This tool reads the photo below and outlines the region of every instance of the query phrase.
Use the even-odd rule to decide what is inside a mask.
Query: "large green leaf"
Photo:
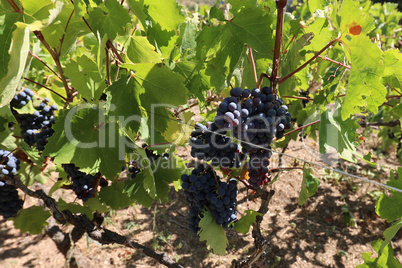
[[[181,6],[179,6],[176,0],[143,0],[144,4],[148,6],[148,13],[151,18],[161,26],[162,30],[172,31],[177,29],[180,24],[185,21],[185,17],[181,14]]]
[[[159,64],[143,63],[145,64],[128,65],[130,64],[123,65],[135,71],[135,75],[134,77],[142,89],[143,94],[140,95],[141,105],[145,109],[149,116],[149,126],[154,129],[162,133],[166,130],[169,119],[169,114],[167,109],[183,104],[187,103],[187,96],[188,92],[183,83],[184,81],[183,77],[173,72],[167,66],[160,66]]]
[[[398,268],[402,267],[402,265],[394,255],[393,249],[391,244],[387,244],[381,254],[377,257],[372,257],[372,252],[362,253],[362,257],[364,261],[364,263],[357,266],[355,267],[360,268],[377,268],[381,267],[394,268]],[[374,240],[371,244],[373,248],[376,253],[379,253],[379,251],[383,242],[380,238],[379,240],[375,241]]]
[[[139,94],[143,93],[143,88],[133,79],[121,78],[108,87],[107,91],[107,95],[108,115],[114,117],[119,120],[120,126],[129,131],[134,132],[138,131],[141,123],[141,115]]]
[[[227,81],[230,80],[230,75],[235,68],[242,54],[244,43],[234,36],[230,25],[226,24],[227,25],[219,25],[216,27],[212,26],[204,28],[197,38],[197,43],[199,44],[197,54],[197,58],[207,61],[205,74],[210,77],[211,86],[214,86],[219,92],[230,83]]]
[[[28,232],[31,234],[41,234],[43,229],[48,225],[47,220],[51,215],[50,211],[45,211],[42,206],[32,206],[28,208],[23,209],[18,212],[17,216],[14,220],[14,224],[15,228],[19,229],[23,233]]]
[[[348,34],[355,35],[359,35],[364,36],[373,30],[375,26],[373,17],[362,9],[358,1],[348,0],[344,0],[341,7],[340,16],[340,29],[343,34],[344,39]],[[352,28],[356,26],[358,28]]]
[[[73,48],[76,44],[77,38],[91,32],[82,18],[83,17],[71,16],[72,12],[78,14],[77,9],[74,9],[74,6],[78,1],[74,1],[74,5],[72,4],[68,2],[61,6],[59,11],[54,14],[54,17],[51,22],[46,25],[41,31],[46,41],[50,47],[55,48],[58,53],[63,56]],[[60,44],[62,41],[62,47]],[[61,46],[61,52],[59,50]],[[58,4],[62,2],[57,2]]]
[[[17,146],[15,142],[16,142],[16,138],[14,137],[13,133],[8,126],[9,122],[15,122],[15,119],[11,112],[10,108],[7,106],[3,106],[5,107],[0,108],[0,149],[11,151],[14,150]]]
[[[375,114],[378,112],[378,108],[382,103],[386,102],[386,97],[387,91],[382,82],[382,77],[384,69],[383,58],[383,53],[377,45],[371,42],[370,38],[366,36],[360,35],[352,37],[351,41],[345,41],[344,43],[346,47],[345,51],[348,58],[351,63],[351,68],[346,96],[342,108],[342,119],[346,119],[355,113],[359,113],[361,107],[362,107]]]
[[[3,77],[0,81],[0,108],[10,103],[14,95],[19,84],[25,67],[29,49],[29,30],[26,26],[22,24],[18,24],[17,28],[14,31],[12,37],[12,43],[10,53],[10,60],[8,66],[8,70],[7,75]]]
[[[386,245],[390,243],[392,239],[402,227],[402,220],[400,220],[394,223],[384,231],[384,235],[385,239],[382,243],[381,247],[379,250],[378,254],[381,255],[383,251],[383,250],[386,246]]]
[[[89,19],[88,21],[95,35],[98,31],[102,36],[107,35],[109,39],[114,39],[118,33],[121,36],[125,34],[125,26],[132,21],[129,15],[127,10],[117,1],[105,1],[104,6],[95,7],[92,12],[89,13]]]
[[[385,67],[383,76],[384,78],[384,82],[388,84],[392,87],[398,88],[402,89],[402,54],[397,50],[389,50],[384,53],[384,63]]]
[[[159,54],[155,51],[155,47],[149,43],[148,39],[146,37],[138,36],[134,36],[130,38],[130,41],[127,47],[127,56],[131,62],[136,63],[160,63],[161,61],[161,55]]]
[[[36,1],[24,1],[23,5],[23,9],[24,23],[28,24],[29,28],[33,31],[37,30],[41,30],[43,26],[48,22],[50,15],[51,10],[55,8],[55,4],[50,0],[38,0]]]
[[[402,218],[402,193],[394,190],[389,191],[393,194],[389,197],[387,194],[383,193],[380,197],[376,206],[376,212],[380,217],[389,221],[393,221],[393,220]],[[402,167],[398,167],[397,175],[396,177],[392,171],[390,177],[390,178],[386,185],[388,185],[402,190]]]
[[[10,55],[9,51],[11,43],[12,37],[12,33],[16,28],[15,23],[21,18],[22,14],[18,13],[5,12],[1,12],[0,15],[0,79],[2,79],[7,73],[9,66]]]
[[[89,101],[94,100],[98,100],[106,86],[105,79],[100,73],[97,65],[94,60],[84,55],[76,58],[76,61],[72,60],[66,66],[65,71],[66,77],[70,78],[72,86],[80,93],[82,97]]]
[[[153,169],[156,187],[156,197],[163,202],[166,203],[169,201],[168,195],[170,188],[169,184],[175,181],[179,180],[179,179],[183,173],[183,169],[179,167],[178,163],[176,158],[171,155],[168,159],[160,158],[152,165]]]
[[[304,49],[305,46],[309,45],[311,40],[313,37],[313,33],[308,33],[303,35],[292,44],[280,66],[281,66],[282,77],[292,72],[296,68],[300,66],[305,60],[305,54],[301,53]],[[282,95],[294,95],[299,92],[294,90],[297,89],[298,79],[299,81],[297,74],[288,79],[282,84],[280,86],[280,91]]]
[[[108,187],[103,187],[102,189],[99,193],[99,200],[109,206],[113,209],[117,210],[118,209],[124,208],[134,204],[135,203],[135,199],[131,198],[128,194],[124,192],[125,183],[121,182],[117,182]],[[145,197],[149,199],[149,196],[145,195]],[[142,204],[142,198],[139,203]]]
[[[121,167],[125,161],[125,156],[127,141],[119,132],[118,124],[114,122],[108,122],[104,115],[104,110],[94,105],[84,104],[73,108],[60,111],[58,118],[53,128],[55,132],[44,149],[43,155],[55,157],[54,162],[60,165],[64,163],[74,163],[81,171],[92,174],[99,172],[109,178],[112,178],[121,171]]]
[[[337,108],[334,113],[329,110],[325,111],[321,116],[319,135],[320,153],[324,154],[331,147],[336,149],[340,157],[353,162],[355,161],[355,156],[360,156],[356,150],[354,143],[357,137],[356,130],[359,126],[354,120],[348,119],[342,122],[341,114],[343,114],[343,107],[341,108],[338,103]]]
[[[272,58],[273,54],[274,46],[274,42],[272,26],[274,19],[273,14],[267,14],[265,10],[264,10],[259,7],[249,7],[242,9],[239,13],[234,15],[234,17],[229,24],[232,33],[241,43],[250,45],[255,51],[267,57]]]
[[[212,214],[209,210],[205,210],[199,224],[200,230],[198,233],[201,241],[206,241],[207,245],[212,248],[215,254],[222,255],[226,254],[226,248],[228,244],[228,241],[222,226],[217,224]]]
[[[237,221],[233,223],[233,226],[236,231],[244,234],[245,236],[249,230],[251,225],[256,222],[256,217],[258,216],[262,216],[262,214],[256,211],[252,210],[246,210],[245,212],[246,214],[241,217],[240,220]]]

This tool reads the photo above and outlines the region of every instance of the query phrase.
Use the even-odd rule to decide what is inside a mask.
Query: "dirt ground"
[[[278,180],[271,186],[276,192],[269,205],[270,211],[265,215],[262,225],[262,231],[269,242],[268,251],[254,267],[354,267],[362,262],[361,253],[371,251],[370,242],[382,238],[382,232],[390,225],[376,216],[374,206],[380,192],[377,187],[357,180],[343,177],[331,172],[324,172],[322,168],[312,166],[315,176],[321,180],[318,192],[302,206],[298,206],[298,199],[302,178],[302,170],[286,170],[280,173]],[[176,192],[171,185],[170,202],[165,205],[155,203],[149,208],[136,205],[114,212],[105,219],[104,226],[120,234],[128,236],[138,242],[159,251],[164,251],[173,259],[186,267],[229,267],[233,260],[253,252],[253,240],[250,232],[246,235],[239,234],[231,230],[227,230],[229,249],[226,256],[219,256],[212,253],[206,247],[187,227],[187,206],[182,191]],[[13,222],[0,220],[0,267],[63,267],[66,259],[57,249],[53,241],[48,236],[23,234],[13,228]],[[384,182],[388,176],[388,167],[396,168],[398,164],[394,152],[377,158],[379,167],[375,169],[342,163],[335,154],[319,155],[318,146],[313,140],[291,142],[286,153],[299,158],[340,168],[358,175]],[[140,252],[117,245],[102,246],[84,236],[76,245],[89,260],[93,267],[163,267]],[[249,208],[257,210],[259,206],[258,200],[248,200],[246,188],[240,187],[238,210],[240,214]],[[401,233],[394,238],[393,246],[397,257],[402,262],[402,246]],[[282,166],[302,166],[301,161],[283,157]],[[344,219],[345,212],[350,211],[356,224],[352,227],[347,225]],[[64,200],[73,197],[69,190],[58,190],[56,196],[63,196]],[[39,205],[38,200],[27,198],[24,206]],[[183,149],[177,154],[183,158],[189,158],[188,150]],[[278,156],[274,155],[272,166],[278,165]],[[362,150],[371,150],[368,143]],[[67,232],[71,228],[64,225],[63,230]],[[48,189],[50,183],[43,188]],[[385,171],[379,171],[381,166]]]

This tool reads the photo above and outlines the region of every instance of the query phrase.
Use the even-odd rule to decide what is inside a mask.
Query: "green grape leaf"
[[[270,26],[273,25],[274,18],[273,13],[266,14],[266,11],[259,7],[248,7],[240,10],[242,11],[237,14],[234,14],[234,17],[229,24],[230,31],[242,44],[247,44],[259,53],[269,58],[273,58],[274,44],[273,31]]]
[[[318,9],[323,10],[327,4],[326,1],[327,0],[309,0],[308,2],[308,6],[311,14],[314,14]]]
[[[195,115],[191,111],[187,111],[183,113],[180,115],[181,121],[178,121],[175,117],[171,116],[172,120],[167,123],[167,128],[165,132],[161,134],[166,140],[167,141],[177,145],[183,145],[188,142],[188,140],[193,129],[192,124],[193,126],[193,121],[190,119]]]
[[[134,132],[138,131],[141,124],[141,117],[140,102],[139,95],[144,92],[140,85],[133,79],[120,78],[118,81],[113,82],[113,84],[108,87],[107,92],[107,107],[108,115],[119,119],[120,126],[127,130]]]
[[[29,29],[22,24],[18,24],[12,35],[12,42],[10,52],[10,59],[8,65],[8,70],[7,75],[3,77],[0,81],[0,108],[10,103],[15,94],[17,88],[19,84],[25,67],[29,49]]]
[[[402,193],[391,189],[389,190],[393,195],[389,196],[384,193],[380,196],[376,206],[376,212],[381,218],[386,219],[390,222],[396,219],[400,219],[402,216]],[[391,172],[389,182],[388,180],[387,185],[394,187],[398,189],[402,189],[402,167],[399,167],[397,171],[397,176],[395,176],[393,172]]]
[[[117,34],[121,36],[125,34],[125,28],[127,24],[131,22],[130,16],[125,8],[116,1],[105,1],[104,6],[95,7],[92,12],[89,13],[89,17],[88,21],[95,35],[98,31],[102,36],[107,35],[109,39],[115,39]]]
[[[12,33],[16,28],[15,23],[21,18],[22,14],[18,13],[10,12],[6,12],[4,13],[0,13],[0,80],[6,75],[9,67],[10,56],[9,49],[11,44],[12,38]]]
[[[14,122],[15,124],[15,119],[11,112],[9,106],[5,106],[0,108],[0,149],[11,151],[15,149],[17,147],[16,143],[16,139],[13,135],[13,133],[8,126],[9,122]]]
[[[68,210],[73,213],[80,213],[85,215],[90,218],[92,218],[92,211],[89,207],[80,205],[81,204],[75,203],[67,203],[62,199],[61,198],[57,201],[58,205],[58,206],[61,211],[66,210]]]
[[[167,67],[149,63],[146,63],[133,65],[125,64],[124,66],[135,71],[135,75],[134,77],[138,83],[142,88],[141,92],[145,93],[140,95],[141,105],[149,115],[150,125],[151,129],[155,129],[161,133],[165,132],[169,118],[168,108],[172,108],[179,105],[187,102],[187,94],[188,92],[183,83],[184,79],[182,76],[173,72]]]
[[[127,56],[131,62],[136,63],[160,63],[161,61],[161,55],[155,51],[155,47],[149,43],[148,39],[146,37],[140,36],[134,36],[130,38],[130,41],[127,47]]]
[[[56,132],[50,137],[42,155],[54,157],[55,164],[60,165],[64,163],[72,163],[79,167],[82,172],[93,174],[98,172],[111,179],[121,171],[121,166],[125,163],[126,140],[119,132],[118,125],[114,122],[108,122],[104,114],[104,110],[94,105],[84,104],[69,109],[61,110],[58,115],[58,118],[53,128]]]
[[[142,0],[128,0],[126,1],[130,9],[140,21],[143,27],[145,28],[147,27],[147,23],[146,21],[149,17],[146,11],[146,9],[148,8],[144,7],[144,4]]]
[[[397,50],[389,50],[384,53],[384,65],[385,67],[383,77],[384,83],[396,88],[402,88],[402,54]]]
[[[170,156],[167,160],[161,157],[156,161],[153,169],[154,171],[154,175],[156,187],[156,195],[158,199],[165,203],[169,202],[168,194],[170,189],[169,184],[179,179],[183,173],[183,168],[180,168],[177,162],[177,159],[170,154]]]
[[[318,189],[319,184],[320,186],[320,181],[312,175],[310,170],[304,166],[303,169],[303,178],[301,188],[301,190],[299,194],[299,200],[297,204],[302,205],[306,202],[308,198],[314,195]]]
[[[198,234],[200,238],[200,241],[206,241],[207,246],[211,247],[215,254],[222,255],[226,254],[226,248],[228,244],[227,238],[222,226],[217,224],[212,214],[209,210],[205,210],[199,224],[200,230]]]
[[[53,48],[57,48],[57,51],[62,57],[73,48],[76,44],[77,38],[91,32],[87,26],[81,16],[80,17],[74,16],[70,17],[73,12],[77,15],[77,9],[74,9],[73,4],[69,3],[67,4],[61,5],[61,10],[57,13],[52,21],[47,23],[45,27],[41,31],[45,39],[49,46]],[[80,1],[74,1],[74,6],[75,4]],[[56,2],[56,6],[57,5],[62,2]],[[86,14],[86,12],[84,3],[84,10]],[[63,39],[62,46],[60,44]],[[60,48],[61,46],[61,51],[58,51]],[[66,28],[67,23],[68,23],[68,27]]]
[[[181,23],[185,21],[185,17],[181,14],[181,7],[176,0],[144,0],[144,5],[148,6],[147,10],[149,15],[154,21],[158,23],[163,30],[171,31],[176,30]]]
[[[66,178],[62,178],[64,179],[58,180],[54,183],[52,187],[49,191],[49,196],[52,196],[53,193],[62,187],[62,186],[67,185],[69,184],[69,180]]]
[[[73,86],[81,95],[84,98],[88,101],[94,100],[98,100],[106,86],[105,80],[99,73],[98,67],[96,63],[85,55],[77,58],[77,61],[71,61],[66,65],[65,72],[66,76],[70,78]]]
[[[188,89],[190,94],[192,94],[197,97],[197,99],[201,102],[205,101],[205,97],[203,93],[210,88],[209,80],[201,70],[204,65],[201,61],[182,61],[175,63],[174,71],[179,74],[185,78],[185,84]]]
[[[342,119],[344,120],[348,118],[352,115],[360,112],[360,107],[364,107],[370,112],[376,114],[380,105],[386,101],[387,90],[382,84],[382,77],[384,69],[383,60],[383,53],[377,45],[371,42],[370,38],[366,36],[361,35],[352,37],[351,41],[345,41],[344,43],[346,47],[345,51],[348,58],[351,63],[351,68],[345,100],[342,106]]]
[[[84,0],[75,0],[74,2],[74,6],[75,14],[76,18],[82,19],[82,18],[86,13],[86,5]]]
[[[399,103],[399,104],[393,107],[392,110],[393,113],[400,118],[402,118],[402,103]]]
[[[236,229],[236,231],[244,234],[245,236],[247,234],[252,224],[256,222],[256,217],[258,216],[262,216],[262,214],[256,211],[252,210],[246,210],[245,212],[246,214],[242,216],[239,220],[233,223],[232,224],[235,231]]]
[[[31,164],[29,164],[25,162],[21,162],[20,166],[20,170],[18,172],[19,175],[21,180],[25,185],[29,186],[35,183],[35,182],[42,183],[42,184],[46,183],[50,176],[50,172],[47,170],[41,171],[43,162],[39,165]]]
[[[37,31],[41,30],[43,26],[48,22],[50,15],[50,11],[55,8],[55,4],[50,0],[38,0],[36,1],[24,1],[23,6],[24,23],[26,23],[31,31]]]
[[[355,267],[358,268],[368,268],[389,267],[396,268],[402,266],[401,264],[395,256],[394,258],[394,253],[391,244],[387,244],[384,248],[381,255],[380,253],[378,257],[372,257],[372,252],[362,253],[362,257],[364,261],[364,263],[357,266]],[[383,241],[384,240],[379,239],[379,240],[371,242],[372,247],[376,253],[379,253],[379,249],[381,248]]]
[[[99,193],[98,195],[101,202],[110,207],[110,208],[115,210],[127,207],[134,204],[135,203],[135,199],[131,198],[126,192],[124,192],[125,183],[121,182],[118,182],[108,187],[103,187]],[[148,198],[149,200],[149,195]],[[141,201],[143,200],[138,200]]]
[[[189,20],[190,21],[187,21],[185,29],[183,34],[182,41],[180,48],[180,52],[182,55],[186,54],[186,59],[189,60],[193,59],[195,57],[196,51],[197,41],[196,43],[197,29],[197,25],[193,22]]]
[[[25,209],[20,210],[14,220],[14,224],[15,228],[20,229],[21,233],[29,232],[31,234],[41,234],[43,229],[48,225],[47,220],[51,215],[50,211],[45,211],[42,206],[32,206]]]
[[[329,109],[321,115],[321,120],[320,124],[319,135],[320,153],[325,154],[330,147],[334,148],[338,151],[339,156],[349,161],[354,162],[355,160],[355,156],[360,156],[355,147],[354,143],[357,137],[356,130],[359,126],[356,122],[350,119],[346,119],[345,121],[342,121],[341,114],[343,114],[344,106],[340,107],[338,104],[334,113],[332,113]]]
[[[382,243],[381,247],[378,252],[379,255],[382,255],[384,248],[390,243],[392,239],[402,227],[402,220],[400,220],[394,223],[384,231],[384,235],[385,239]]]
[[[235,68],[242,54],[244,44],[239,39],[234,37],[232,30],[230,25],[226,24],[227,25],[219,25],[216,27],[211,26],[203,29],[200,33],[196,40],[199,45],[198,47],[197,56],[198,59],[207,60],[205,74],[210,77],[210,84],[220,91],[228,85],[228,80],[230,79],[230,75]]]
[[[94,198],[90,198],[83,204],[87,207],[92,211],[97,211],[100,213],[104,213],[109,211],[108,207],[104,204],[101,201],[99,197],[100,196],[98,196]]]
[[[135,179],[125,181],[123,191],[126,194],[133,200],[137,201],[140,204],[146,207],[150,207],[152,204],[154,200],[146,190],[143,185],[144,181],[146,178],[146,173],[141,172],[136,175]],[[153,175],[152,178],[153,180]]]
[[[311,40],[313,37],[313,33],[308,33],[303,35],[292,44],[290,48],[286,54],[284,59],[280,66],[281,66],[281,71],[284,76],[292,72],[295,68],[300,66],[302,62],[305,61],[304,57],[304,53],[300,53],[302,52],[304,47],[309,45]],[[281,84],[279,88],[282,95],[295,95],[295,90],[297,83],[298,77],[297,75],[291,77]]]
[[[344,39],[348,35],[360,36],[364,36],[373,30],[375,26],[373,17],[360,8],[359,2],[351,0],[345,0],[342,4],[340,12],[340,29],[342,33]]]

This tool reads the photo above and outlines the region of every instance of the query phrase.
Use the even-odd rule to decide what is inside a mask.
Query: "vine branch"
[[[309,64],[315,59],[321,55],[324,51],[333,45],[338,41],[339,41],[340,37],[338,37],[328,43],[327,45],[318,52],[311,58],[302,65],[295,70],[279,80],[277,83],[280,84],[284,82],[289,78],[304,68]]]
[[[30,51],[28,52],[30,53],[32,57],[36,58],[38,60],[46,67],[61,80],[62,80],[60,76],[49,66],[43,61],[39,58],[40,57],[34,54]]]
[[[65,97],[58,93],[48,87],[41,84],[28,78],[24,77],[24,79],[28,81],[44,88],[45,88],[61,98],[65,101],[67,102],[67,99]]]
[[[61,79],[66,92],[67,98],[67,103],[72,101],[73,97],[72,92],[70,88],[67,83],[66,77],[64,75],[63,69],[60,62],[59,55],[56,51],[55,49],[52,49],[45,39],[41,31],[33,31],[36,36],[41,42],[45,47],[51,55],[56,64]]]
[[[280,51],[282,46],[283,36],[283,30],[284,18],[287,2],[287,0],[278,0],[276,1],[277,13],[277,23],[276,28],[275,45],[274,49],[273,66],[271,78],[271,84],[272,88],[276,91],[276,87],[279,68],[280,56]]]

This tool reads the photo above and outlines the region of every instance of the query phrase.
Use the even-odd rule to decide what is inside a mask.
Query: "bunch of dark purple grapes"
[[[19,197],[17,189],[15,186],[7,184],[5,181],[0,179],[0,213],[4,218],[15,217],[18,211],[21,209],[24,202]],[[0,150],[0,175],[5,176],[15,175],[20,168],[20,161],[11,152],[4,150]]]
[[[221,102],[217,111],[217,115],[214,120],[216,126],[221,130],[231,130],[233,135],[241,140],[242,152],[249,155],[250,159],[247,165],[249,172],[249,183],[256,188],[267,182],[269,160],[271,156],[271,149],[270,144],[275,136],[278,140],[284,136],[284,130],[291,128],[291,117],[288,108],[270,87],[256,88],[251,90],[237,87],[230,90],[231,97],[227,97]]]
[[[169,158],[169,154],[167,153],[165,153],[161,155],[157,154],[152,150],[147,148],[148,146],[145,142],[143,145],[142,143],[142,148],[145,148],[145,152],[150,163],[152,163],[158,159],[158,158],[162,157],[167,160]],[[142,168],[139,164],[137,160],[131,160],[129,163],[128,172],[131,179],[132,179],[136,178],[137,174],[141,172],[141,168]],[[123,167],[122,165],[122,171],[128,170],[125,164]]]
[[[199,223],[203,215],[205,208],[208,208],[211,212],[217,224],[227,228],[229,223],[237,220],[236,199],[238,193],[236,180],[232,179],[228,182],[222,181],[212,168],[203,165],[199,165],[194,169],[190,175],[184,174],[181,176],[182,186],[187,201],[190,205],[189,213],[190,217],[189,226],[192,231],[196,233],[200,230]]]
[[[52,126],[55,122],[55,118],[54,113],[57,109],[57,105],[48,105],[50,99],[45,98],[42,103],[35,107],[36,111],[31,114],[18,114],[17,118],[20,122],[21,134],[24,140],[28,145],[32,146],[36,144],[36,149],[39,151],[43,151],[47,142],[48,138],[52,136],[54,132]]]
[[[86,201],[93,196],[94,192],[95,192],[94,185],[94,181],[96,176],[79,171],[79,168],[77,167],[73,164],[62,164],[62,167],[71,179],[73,186],[73,190],[79,199],[81,199],[85,202]]]
[[[241,162],[245,160],[246,156],[240,152],[240,146],[232,142],[230,138],[224,135],[228,132],[224,130],[219,130],[215,123],[210,122],[205,126],[199,123],[196,124],[195,129],[191,134],[190,142],[191,150],[191,156],[201,160],[210,161],[212,165],[227,168],[231,168],[233,167],[238,168],[241,166]]]

